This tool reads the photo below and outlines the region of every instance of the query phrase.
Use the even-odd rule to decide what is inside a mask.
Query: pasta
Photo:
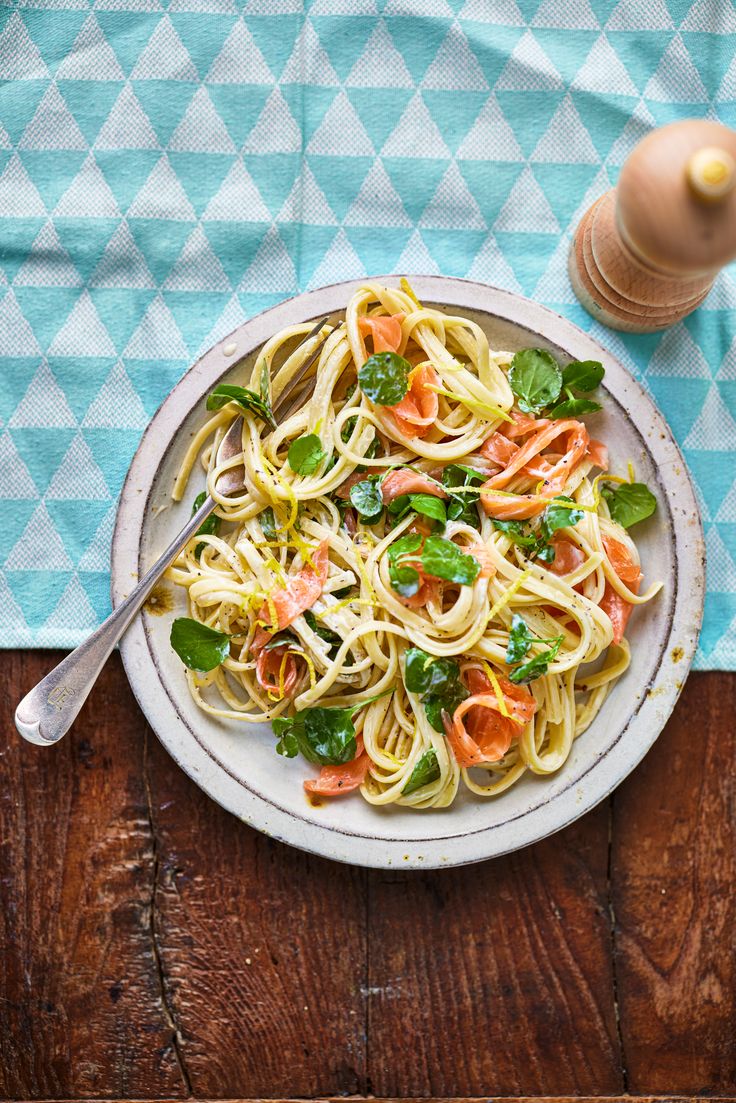
[[[404,279],[398,289],[368,283],[354,294],[320,351],[312,397],[274,429],[268,422],[270,408],[318,344],[307,323],[284,329],[263,346],[240,398],[214,392],[214,413],[193,439],[173,489],[180,500],[198,458],[218,508],[169,569],[169,578],[187,590],[188,616],[175,622],[171,642],[185,661],[190,692],[200,709],[215,717],[274,725],[277,751],[287,757],[303,754],[319,771],[305,786],[314,799],[357,790],[373,805],[397,804],[417,809],[450,806],[462,786],[479,797],[498,796],[528,772],[547,776],[564,766],[574,740],[589,726],[631,658],[624,633],[631,610],[655,596],[659,583],[640,594],[640,557],[627,528],[652,512],[655,501],[645,486],[608,475],[607,448],[591,438],[580,416],[599,407],[590,397],[604,370],[591,362],[560,367],[544,350],[491,351],[483,330],[472,320],[421,305]],[[217,463],[218,444],[237,415],[243,414],[242,455]],[[225,497],[215,486],[222,472],[239,465],[244,468],[243,493]],[[290,768],[275,758],[274,770]]]

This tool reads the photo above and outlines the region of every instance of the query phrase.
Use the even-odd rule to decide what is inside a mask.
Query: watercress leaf
[[[509,535],[521,537],[525,535],[525,527],[523,522],[518,520],[498,520],[493,517],[492,521],[494,528]]]
[[[407,650],[405,657],[405,684],[408,691],[415,693],[425,693],[443,688],[459,678],[459,666],[454,660],[446,658],[436,658],[416,647],[412,647]]]
[[[297,756],[299,752],[299,741],[297,736],[291,729],[287,729],[280,735],[276,745],[276,751],[278,754],[288,758],[293,758]],[[276,732],[276,721],[274,721],[274,729]]]
[[[597,360],[575,360],[563,368],[563,386],[570,390],[595,390],[606,373],[605,367]]]
[[[600,404],[591,400],[579,398],[573,398],[557,404],[550,410],[546,412],[545,416],[553,420],[569,418],[576,418],[586,414],[597,412],[602,408]]]
[[[263,533],[267,541],[276,541],[278,536],[276,529],[276,523],[273,508],[269,506],[264,509],[259,515],[259,519]]]
[[[272,429],[276,429],[276,423],[269,403],[253,391],[234,385],[220,384],[208,396],[206,406],[208,410],[217,410],[234,401],[245,410],[264,420]]]
[[[535,558],[547,564],[551,564],[554,560],[556,555],[556,548],[551,544],[541,544],[536,551]]]
[[[525,684],[546,673],[551,662],[555,659],[561,645],[563,637],[558,637],[550,647],[518,667],[509,674],[509,680],[515,684]]]
[[[466,553],[450,540],[436,536],[428,536],[425,541],[421,556],[423,569],[432,576],[463,585],[473,585],[480,572],[481,566],[477,559]]]
[[[443,469],[442,476],[442,484],[447,489],[461,486],[470,485],[474,482],[482,483],[487,480],[487,476],[471,467],[460,464],[450,464]]]
[[[458,497],[452,497],[447,506],[447,518],[452,521],[456,521],[474,528],[480,531],[480,518],[475,498],[471,497],[470,500],[463,500]]]
[[[397,521],[401,520],[412,508],[409,494],[402,494],[392,500],[387,507],[389,514]]]
[[[204,672],[211,670],[220,665],[229,654],[230,636],[209,627],[191,618],[182,617],[175,619],[171,627],[170,642],[174,650],[189,669]]]
[[[419,590],[420,586],[420,580],[418,571],[413,567],[407,565],[403,566],[394,563],[390,563],[389,570],[389,577],[392,587],[399,596],[407,598],[414,596]]]
[[[602,363],[595,361],[574,361],[565,366],[562,370],[562,387],[570,390],[588,392],[594,390],[603,379],[605,373]]]
[[[443,500],[433,495],[422,493],[409,494],[410,507],[417,512],[440,522],[444,525],[446,521],[446,508]]]
[[[556,360],[547,350],[529,348],[521,350],[514,355],[508,377],[512,391],[517,396],[519,408],[524,412],[536,414],[544,407],[558,401],[562,386],[562,373]]]
[[[408,378],[412,365],[405,359],[394,352],[382,352],[373,355],[368,358],[358,372],[358,379],[361,389],[368,398],[377,405],[394,406],[401,402],[408,390]]]
[[[402,795],[408,795],[428,784],[439,779],[441,773],[435,749],[433,747],[425,751],[416,763],[408,780],[402,790]]]
[[[618,485],[605,485],[602,489],[602,493],[608,504],[612,519],[624,527],[628,528],[652,515],[657,507],[657,499],[644,483],[627,483]]]
[[[535,638],[529,629],[526,623],[520,615],[513,614],[505,660],[508,665],[520,662],[527,654]]]
[[[341,636],[322,623],[311,610],[306,610],[303,615],[307,624],[318,637],[333,645],[341,645],[343,641]]]
[[[583,519],[584,511],[579,509],[567,507],[556,503],[565,502],[572,502],[572,499],[566,496],[557,496],[545,510],[540,525],[541,532],[546,542],[555,531],[576,525]]]
[[[352,715],[355,710],[351,708],[316,707],[305,710],[298,715],[303,724],[304,739],[315,760],[325,765],[343,764],[355,758],[357,746]]]
[[[259,382],[259,390],[262,401],[271,409],[270,386],[270,368],[265,358],[261,363]]]
[[[213,512],[203,523],[197,531],[196,535],[215,535],[219,532],[220,524],[220,518]],[[192,512],[192,517],[196,512],[203,505],[207,495],[205,491],[197,495],[193,503]],[[195,558],[199,559],[200,555],[206,545],[203,541],[195,546]]]
[[[422,541],[422,536],[418,533],[410,533],[395,541],[390,546],[387,553],[389,558],[390,563],[395,564],[402,556],[414,554],[420,548]]]
[[[444,733],[444,728],[441,712],[445,711],[452,717],[459,704],[469,696],[469,692],[460,680],[448,684],[444,689],[427,694],[422,700],[428,721],[437,732]]]
[[[350,501],[364,520],[377,520],[383,512],[383,501],[379,482],[376,477],[371,477],[352,486],[349,493]]]
[[[344,443],[348,443],[353,432],[357,421],[357,414],[347,419],[341,431],[341,439]],[[380,448],[380,443],[376,435],[374,435],[364,454],[364,458],[369,459],[374,458]]]
[[[288,450],[288,462],[293,471],[297,474],[305,476],[313,474],[317,469],[325,456],[320,438],[315,434],[306,434],[292,441]]]

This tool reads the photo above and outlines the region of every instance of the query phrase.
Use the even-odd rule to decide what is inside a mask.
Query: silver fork
[[[210,495],[127,597],[89,638],[74,650],[23,698],[16,710],[15,721],[19,733],[29,742],[45,747],[58,742],[71,727],[110,654],[164,573],[215,508],[216,503]],[[304,403],[314,386],[314,377],[307,376],[329,334],[325,335],[279,396],[274,405],[274,417],[283,420]],[[242,452],[242,417],[237,417],[219,444],[216,463],[227,461]],[[244,491],[244,467],[236,466],[225,471],[218,477],[215,489],[224,496],[231,496]],[[302,344],[319,334],[329,320],[323,317],[303,339]]]

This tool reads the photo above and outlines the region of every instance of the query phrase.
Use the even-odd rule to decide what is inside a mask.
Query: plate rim
[[[217,760],[197,761],[205,752],[174,704],[149,644],[144,618],[137,616],[120,644],[124,668],[136,700],[158,738],[180,767],[214,800],[255,829],[306,851],[335,860],[372,868],[435,868],[469,864],[519,849],[564,828],[606,798],[632,771],[656,741],[673,710],[690,669],[697,648],[705,595],[703,522],[688,468],[673,434],[651,396],[616,357],[576,325],[549,308],[512,291],[457,277],[410,275],[412,283],[422,297],[450,309],[476,309],[532,332],[564,350],[588,345],[587,358],[599,358],[615,368],[629,398],[644,404],[649,419],[659,431],[659,448],[674,452],[686,478],[678,483],[678,507],[684,503],[696,521],[693,548],[684,559],[677,551],[685,538],[676,526],[672,535],[676,566],[671,616],[649,689],[668,663],[673,668],[654,703],[647,691],[613,740],[586,771],[585,778],[596,782],[583,801],[570,801],[569,786],[535,808],[519,813],[513,821],[526,827],[512,844],[496,846],[492,837],[505,825],[496,824],[443,837],[389,840],[346,832],[289,814],[260,795],[247,790]],[[182,412],[176,409],[185,395],[199,388],[204,376],[207,388],[283,326],[343,309],[350,292],[367,283],[395,282],[399,277],[395,274],[341,281],[285,299],[238,326],[199,357],[176,384],[151,419],[134,454],[120,494],[112,540],[111,590],[114,607],[126,594],[125,578],[138,577],[147,503],[157,472],[150,465],[149,453],[156,448],[156,437],[175,409],[175,429],[163,429],[165,455],[178,427],[200,400],[200,395]],[[641,713],[653,713],[643,737],[629,747],[620,764],[614,752],[633,724],[641,726]],[[653,463],[653,446],[631,418]],[[681,656],[674,665],[672,658],[674,637]],[[672,491],[664,484],[671,512]],[[615,766],[612,772],[600,769],[603,763]],[[418,853],[426,843],[432,853]],[[482,302],[460,301],[481,296]],[[235,344],[236,354],[223,351]],[[140,476],[145,494],[135,483]]]

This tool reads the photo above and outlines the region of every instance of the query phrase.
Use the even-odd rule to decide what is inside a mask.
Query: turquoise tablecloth
[[[729,0],[318,0],[168,0],[27,0],[0,11],[0,645],[70,646],[79,642],[109,611],[109,545],[117,494],[141,432],[158,405],[198,353],[245,318],[301,290],[343,278],[393,270],[466,276],[513,289],[555,307],[606,343],[654,394],[679,439],[699,488],[708,543],[708,593],[699,667],[736,668],[736,357],[733,271],[723,273],[702,309],[665,335],[622,337],[593,324],[572,296],[565,270],[570,233],[584,207],[611,185],[632,145],[653,126],[692,115],[736,123],[736,13]]]

